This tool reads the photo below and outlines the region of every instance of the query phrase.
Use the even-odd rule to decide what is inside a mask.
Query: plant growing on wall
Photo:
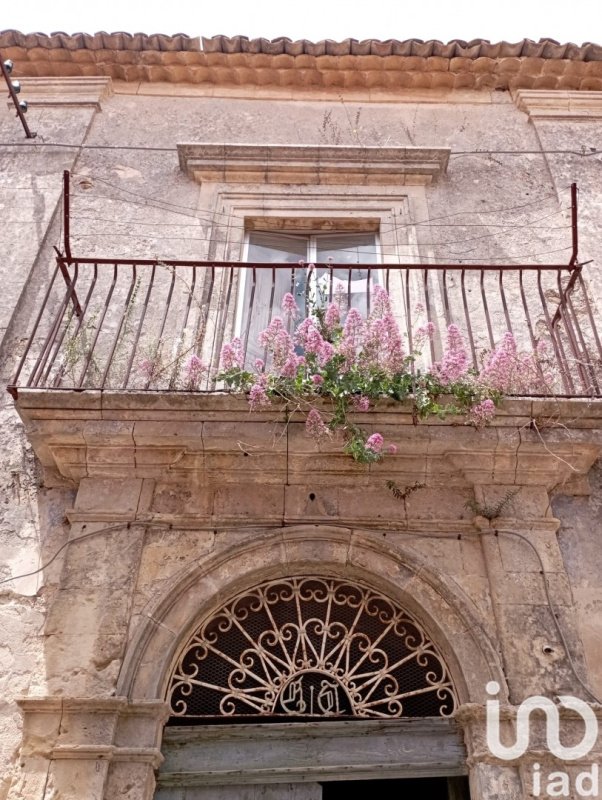
[[[470,424],[481,427],[493,418],[496,406],[505,393],[533,391],[532,384],[553,380],[545,370],[546,359],[543,346],[534,353],[520,353],[512,335],[508,332],[495,349],[483,355],[480,371],[472,369],[461,332],[456,325],[449,325],[446,334],[446,347],[440,360],[423,372],[416,363],[421,349],[436,332],[431,322],[418,329],[413,336],[414,351],[407,352],[386,291],[377,285],[373,291],[371,312],[365,317],[355,308],[346,309],[346,296],[335,296],[333,302],[326,303],[323,297],[310,304],[310,315],[299,322],[300,313],[292,294],[286,294],[282,302],[282,316],[274,317],[266,329],[259,334],[259,343],[266,355],[250,367],[246,364],[241,341],[237,338],[223,347],[221,357],[222,372],[217,376],[231,390],[247,394],[251,410],[264,408],[279,400],[287,402],[304,414],[306,433],[319,442],[337,435],[341,436],[344,450],[358,462],[368,464],[379,461],[388,453],[396,453],[396,444],[386,442],[380,432],[367,430],[356,422],[356,413],[367,413],[380,398],[412,402],[415,421],[434,415],[460,414]]]

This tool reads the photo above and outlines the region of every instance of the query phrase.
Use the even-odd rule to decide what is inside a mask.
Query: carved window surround
[[[597,120],[602,119],[602,91],[584,91],[540,90],[520,89],[514,93],[514,101],[518,109],[528,114],[530,119],[576,120]]]
[[[181,169],[194,180],[242,183],[394,185],[405,184],[430,184],[446,171],[450,153],[449,148],[351,146],[329,145],[221,144],[178,144],[178,155]]]

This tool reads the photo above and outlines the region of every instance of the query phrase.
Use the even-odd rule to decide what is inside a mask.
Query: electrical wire
[[[95,150],[147,152],[177,152],[177,146],[162,147],[141,145],[119,145],[79,144],[45,141],[40,135],[30,142],[0,142],[1,147],[51,147],[90,150]],[[461,157],[471,155],[479,155],[483,156],[502,155],[518,156],[527,155],[573,155],[582,158],[586,158],[602,154],[602,150],[596,147],[582,146],[582,150],[567,149],[511,150],[483,149],[450,151],[450,157]]]

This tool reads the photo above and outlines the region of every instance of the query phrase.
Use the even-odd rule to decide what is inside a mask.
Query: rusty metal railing
[[[221,344],[238,334],[249,361],[259,353],[255,347],[256,334],[280,313],[280,299],[287,290],[297,296],[302,313],[308,313],[307,298],[325,301],[338,290],[350,304],[369,314],[376,285],[386,287],[409,351],[413,349],[416,329],[431,321],[439,332],[425,346],[416,367],[426,368],[441,356],[446,327],[454,322],[463,332],[474,370],[479,369],[485,356],[510,330],[522,350],[533,352],[544,341],[557,378],[535,394],[562,396],[601,396],[602,383],[602,347],[582,265],[491,266],[425,265],[317,265],[311,270],[297,264],[247,264],[239,262],[209,262],[100,259],[69,260],[60,255],[40,302],[9,390],[15,396],[20,388],[143,391],[212,391],[220,387],[216,382]],[[192,354],[198,356],[209,368],[200,381],[192,382],[186,368]]]

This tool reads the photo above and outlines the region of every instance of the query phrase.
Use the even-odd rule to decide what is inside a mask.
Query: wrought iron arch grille
[[[200,719],[261,717],[265,719],[362,718],[450,716],[457,704],[454,688],[443,658],[420,624],[391,600],[367,587],[333,578],[306,576],[269,581],[237,596],[198,629],[185,646],[177,662],[169,687],[172,721]]]

